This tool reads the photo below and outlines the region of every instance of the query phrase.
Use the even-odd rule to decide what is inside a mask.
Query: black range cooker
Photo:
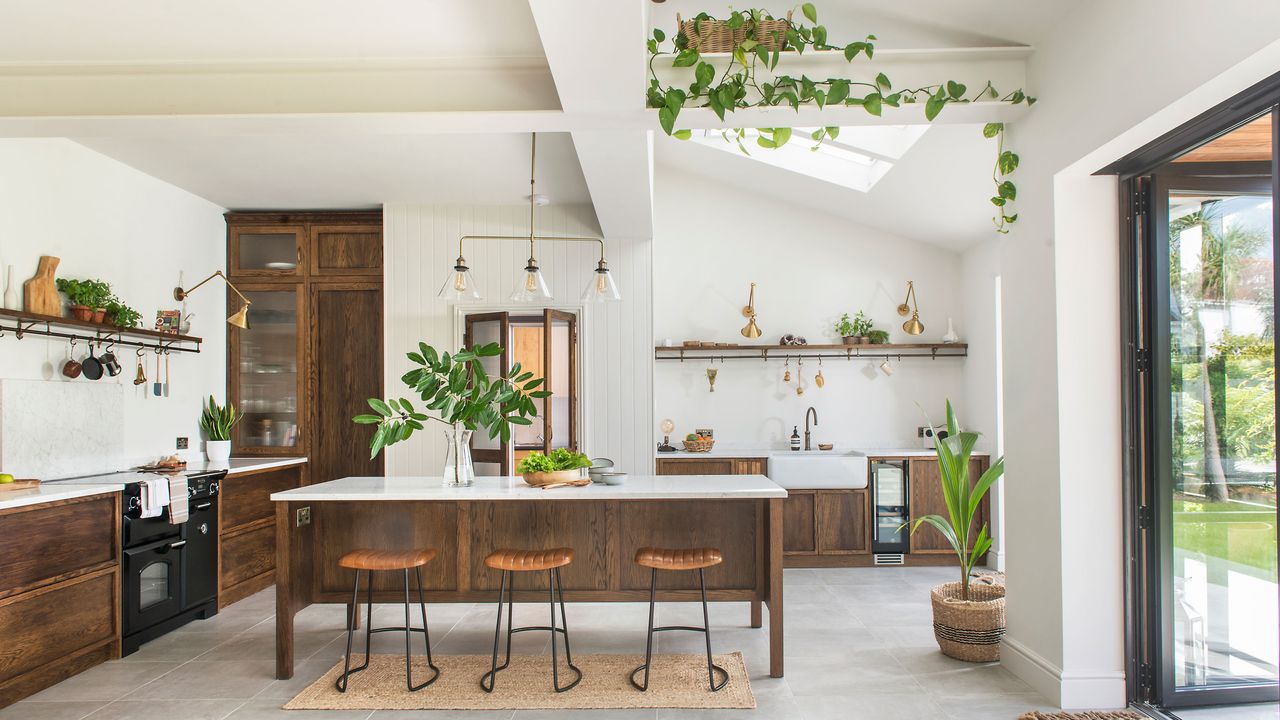
[[[189,512],[187,522],[171,524],[167,507],[156,517],[142,518],[142,478],[150,477],[168,481],[168,477],[139,473],[126,473],[71,479],[62,482],[123,483],[122,501],[122,655],[132,654],[141,645],[193,620],[211,617],[217,613],[218,489],[226,470],[186,473]]]

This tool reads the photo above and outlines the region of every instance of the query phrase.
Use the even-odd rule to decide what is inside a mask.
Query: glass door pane
[[[1233,133],[1185,155],[1155,176],[1157,259],[1153,291],[1160,294],[1156,327],[1157,381],[1158,487],[1155,498],[1159,544],[1163,651],[1163,705],[1181,705],[1229,701],[1230,688],[1275,684],[1280,660],[1280,610],[1277,600],[1274,212],[1269,162],[1249,161],[1245,138]],[[1261,157],[1271,157],[1269,131],[1257,150]],[[1214,143],[1235,156],[1214,155]],[[1237,131],[1257,133],[1252,124]]]
[[[301,253],[303,230],[302,226],[268,226],[264,227],[242,226],[232,226],[230,238],[232,273],[236,275],[269,276],[296,276],[301,274],[302,257]]]
[[[298,449],[300,407],[298,339],[299,327],[298,286],[290,285],[272,289],[242,289],[251,303],[248,316],[251,329],[237,332],[237,376],[236,400],[245,418],[237,426],[237,449],[260,450],[265,448]]]

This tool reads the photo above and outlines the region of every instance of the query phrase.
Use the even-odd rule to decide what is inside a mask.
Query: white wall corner
[[[1086,672],[1066,671],[1013,638],[1006,637],[1002,640],[1001,665],[1024,681],[1053,704],[1067,710],[1098,710],[1123,708],[1127,705],[1126,696],[1125,676],[1123,672]]]

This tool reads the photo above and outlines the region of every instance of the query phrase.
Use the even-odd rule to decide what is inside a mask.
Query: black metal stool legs
[[[651,571],[649,622],[647,638],[645,663],[637,667],[630,673],[629,680],[633,687],[641,691],[647,691],[652,657],[653,633],[673,630],[699,632],[704,634],[706,642],[707,664],[710,691],[716,692],[722,689],[729,682],[729,674],[725,669],[713,663],[704,570],[699,568],[699,575],[704,623],[702,628],[687,626],[668,626],[654,627],[654,617],[656,602],[656,588],[657,568]],[[643,683],[638,683],[634,677],[642,670],[644,671]],[[717,671],[722,676],[718,684],[716,676]]]
[[[508,580],[508,574],[512,571],[502,571],[498,603],[498,610],[492,655],[491,670],[481,677],[480,686],[486,692],[493,692],[498,672],[507,668],[510,664],[512,637],[513,633],[531,631],[547,631],[551,632],[552,654],[553,688],[558,693],[565,692],[576,686],[582,679],[582,671],[573,664],[567,629],[567,621],[559,570],[557,568],[548,571],[551,626],[541,626],[513,627],[513,595],[514,575]],[[564,686],[560,686],[557,641],[557,633],[563,634],[567,667],[575,673],[573,681]],[[507,597],[507,635],[506,656],[502,665],[498,665],[497,660],[502,624],[502,605],[504,591]],[[559,592],[560,627],[556,626],[556,592]]]
[[[347,644],[343,672],[334,683],[338,692],[346,692],[350,676],[368,668],[371,655],[371,635],[376,632],[404,631],[405,635],[406,652],[405,656],[406,684],[409,691],[418,691],[434,683],[440,677],[440,669],[433,663],[425,605],[425,597],[421,579],[420,568],[415,568],[415,575],[417,580],[420,610],[423,624],[422,628],[411,628],[410,611],[409,576],[408,568],[403,570],[405,601],[405,625],[401,627],[372,628],[373,595],[373,571],[367,571],[365,652],[364,661],[359,667],[351,668],[351,659],[355,617],[355,608],[359,592],[360,571],[356,569],[356,578],[353,591],[352,608],[347,620]],[[412,668],[411,633],[423,632],[428,666],[433,672],[432,677],[417,685],[413,685]]]

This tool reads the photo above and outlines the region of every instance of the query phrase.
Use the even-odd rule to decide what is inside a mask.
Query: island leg
[[[767,552],[768,564],[767,575],[768,589],[767,600],[769,609],[770,663],[770,676],[776,678],[784,677],[784,669],[783,589],[783,499],[771,497],[768,501],[768,533]]]
[[[292,678],[294,670],[293,646],[294,642],[294,619],[295,609],[291,576],[292,554],[290,550],[291,528],[289,502],[276,502],[276,509],[276,607],[275,625],[276,633],[276,678],[283,680]]]
[[[751,600],[750,615],[750,628],[759,628],[763,626],[762,605],[762,600],[756,598]]]

